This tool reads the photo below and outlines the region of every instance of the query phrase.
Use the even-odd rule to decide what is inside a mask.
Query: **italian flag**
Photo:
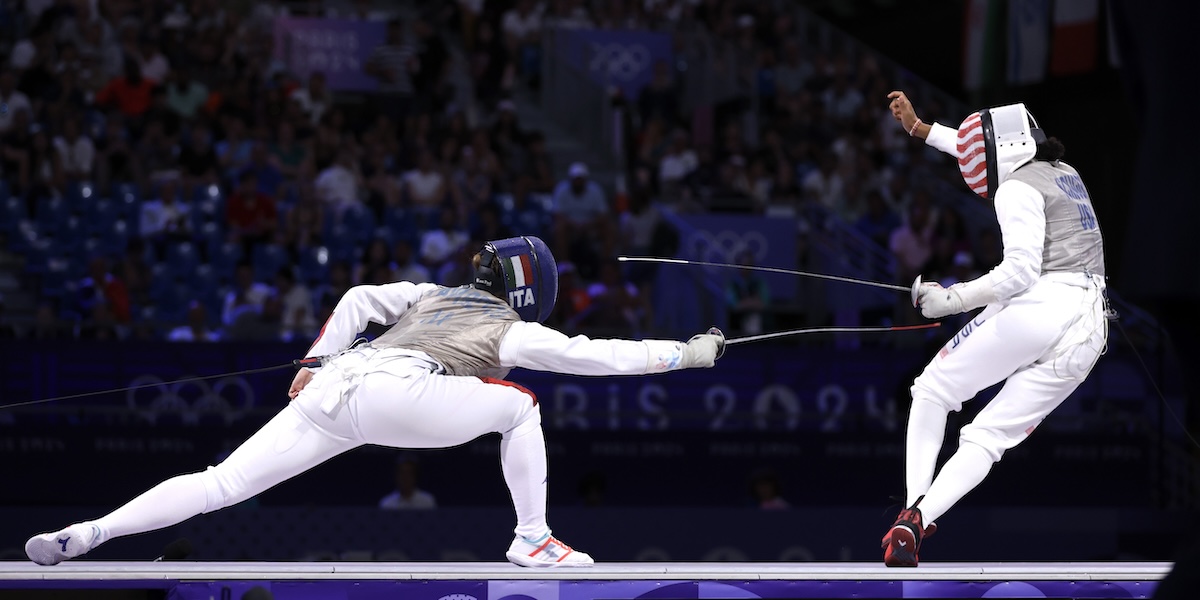
[[[506,270],[507,285],[510,290],[530,285],[533,281],[533,275],[531,262],[528,255],[524,254],[508,258],[511,264],[510,268]]]

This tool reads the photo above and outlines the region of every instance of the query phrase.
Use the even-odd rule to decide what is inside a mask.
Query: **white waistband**
[[[1106,284],[1105,277],[1101,275],[1083,272],[1053,272],[1042,274],[1039,280],[1070,285],[1077,287],[1088,288],[1096,287],[1102,290],[1106,290]]]

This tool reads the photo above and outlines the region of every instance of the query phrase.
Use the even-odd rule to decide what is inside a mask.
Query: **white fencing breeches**
[[[990,306],[951,339],[914,382],[906,443],[906,481],[908,506],[925,494],[920,507],[930,523],[979,483],[1004,452],[1020,443],[1081,384],[1106,346],[1107,330],[1101,278],[1078,275],[1069,284],[1055,276],[1047,276],[1004,306]],[[947,413],[958,410],[983,389],[1007,379],[1002,389],[960,434],[960,449],[935,480],[933,476],[945,431]]]
[[[518,515],[516,534],[534,538],[546,533],[546,451],[538,407],[532,394],[507,382],[436,374],[431,363],[408,357],[387,356],[386,351],[364,348],[342,355],[316,373],[299,396],[239,447],[223,462],[204,471],[171,478],[93,523],[101,529],[100,541],[170,526],[201,513],[207,513],[244,501],[337,455],[367,443],[398,448],[440,448],[460,445],[488,433],[501,432],[501,463]]]

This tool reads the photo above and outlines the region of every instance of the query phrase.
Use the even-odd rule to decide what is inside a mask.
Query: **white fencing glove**
[[[725,337],[718,334],[705,333],[694,336],[684,345],[680,368],[710,368],[714,365],[719,352],[723,350]]]
[[[996,300],[994,288],[985,276],[972,281],[954,284],[948,289],[935,282],[924,283],[919,287],[917,303],[924,317],[931,319],[936,319],[968,311],[988,304]]]

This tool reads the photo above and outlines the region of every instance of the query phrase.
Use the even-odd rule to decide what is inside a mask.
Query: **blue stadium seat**
[[[126,219],[135,219],[140,215],[141,199],[140,195],[136,193],[136,187],[132,184],[122,184],[126,188],[124,192],[114,193],[111,200],[117,205],[119,214]]]
[[[117,182],[112,185],[110,192],[110,197],[115,201],[119,203],[136,203],[142,200],[140,190],[136,184],[131,182]]]
[[[218,200],[206,197],[202,197],[192,202],[191,221],[192,230],[198,232],[202,230],[206,224],[223,222],[224,218],[224,204]]]
[[[68,254],[76,254],[81,248],[85,239],[89,237],[89,234],[82,218],[75,215],[69,215],[59,228],[54,237],[55,244],[61,253]]]
[[[102,234],[102,240],[105,253],[111,256],[121,256],[125,251],[131,236],[130,229],[127,222],[123,219],[117,219],[109,229]]]
[[[225,241],[226,237],[224,232],[219,224],[214,222],[207,222],[199,229],[195,230],[195,237],[198,243],[201,243],[211,257],[216,249]]]
[[[36,208],[37,213],[36,222],[38,229],[43,232],[55,232],[61,229],[71,212],[68,204],[64,199],[58,198],[52,198],[39,200]]]
[[[242,258],[242,249],[240,245],[235,243],[222,241],[215,246],[209,246],[209,256],[210,262],[220,277],[224,279],[231,278],[237,264]]]
[[[273,244],[258,244],[253,251],[253,264],[256,280],[265,283],[271,283],[279,269],[288,264],[288,255],[283,247]]]
[[[21,221],[25,219],[25,203],[20,198],[12,197],[2,197],[3,192],[0,192],[0,231],[10,235],[18,231]]]
[[[206,264],[201,264],[195,269],[193,277],[189,280],[192,295],[192,299],[200,301],[206,304],[206,307],[211,304],[212,299],[219,296],[219,291],[221,287],[220,275],[212,265]]]
[[[155,303],[159,302],[166,294],[173,282],[166,264],[161,262],[153,264],[150,268],[149,295]]]
[[[38,275],[43,275],[48,271],[49,261],[53,244],[46,238],[40,238],[32,241],[24,253],[26,262],[25,269],[27,273]]]
[[[299,278],[306,286],[313,287],[327,283],[329,275],[329,267],[331,260],[331,254],[328,248],[323,246],[318,246],[305,249],[301,254],[299,269]]]
[[[200,261],[199,252],[195,245],[189,242],[180,242],[169,245],[166,255],[166,261],[168,269],[173,277],[187,279],[191,277]]]
[[[361,238],[366,238],[373,232],[376,226],[376,221],[374,213],[370,208],[360,205],[355,205],[346,209],[342,217],[342,224]]]
[[[102,235],[111,229],[119,217],[117,205],[110,200],[104,199],[97,199],[89,204],[85,212],[86,222],[89,231]]]

